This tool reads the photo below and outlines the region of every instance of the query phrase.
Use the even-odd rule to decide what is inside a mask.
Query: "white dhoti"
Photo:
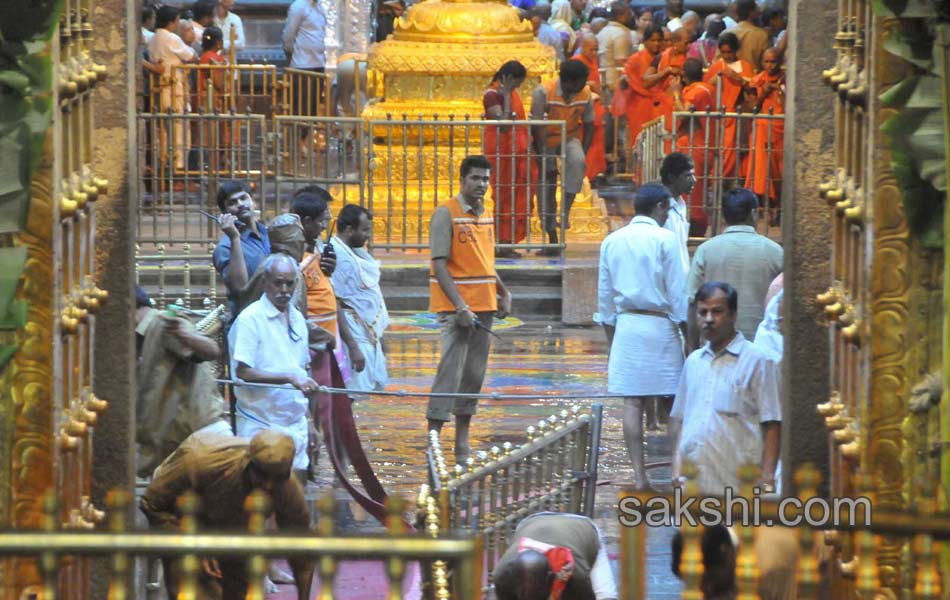
[[[352,367],[352,358],[350,358],[351,372],[350,378],[345,384],[347,389],[382,391],[388,383],[388,373],[386,359],[380,338],[352,309],[345,309],[343,313],[353,339],[358,346],[365,359],[365,365],[362,371],[357,372]],[[361,395],[357,394],[353,398],[361,398]]]
[[[288,424],[278,424],[266,422],[254,414],[242,408],[240,404],[236,404],[236,436],[250,439],[259,432],[268,429],[273,429],[289,436],[293,439],[295,447],[295,455],[292,468],[296,470],[304,470],[308,468],[310,461],[308,451],[309,433],[308,422],[306,416],[302,416],[298,419]]]
[[[682,339],[675,323],[667,317],[626,312],[618,315],[608,363],[608,393],[629,396],[671,396],[676,394],[684,361],[684,352]]]

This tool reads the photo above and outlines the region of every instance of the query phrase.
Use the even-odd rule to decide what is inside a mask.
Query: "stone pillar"
[[[783,315],[785,332],[782,454],[783,462],[783,489],[790,494],[796,493],[792,477],[796,469],[806,462],[812,462],[822,473],[823,484],[818,493],[827,489],[829,457],[827,435],[824,424],[815,409],[817,403],[827,401],[830,392],[829,373],[830,348],[828,328],[821,323],[821,309],[814,298],[829,287],[832,240],[832,222],[827,205],[818,195],[818,185],[833,176],[834,136],[834,99],[821,79],[822,70],[835,64],[836,56],[832,45],[837,29],[837,4],[826,0],[792,0],[789,4],[789,33],[787,79],[784,180],[782,189],[785,265]]]
[[[108,194],[99,198],[96,207],[96,285],[110,294],[108,300],[96,317],[94,386],[96,396],[109,402],[108,409],[101,414],[95,431],[92,482],[93,501],[100,507],[108,490],[119,486],[134,492],[135,427],[134,254],[137,214],[137,180],[134,105],[139,28],[137,24],[139,4],[131,0],[100,0],[93,4],[92,20],[94,28],[93,60],[107,67],[108,77],[97,92],[94,132],[93,171],[109,180]],[[92,565],[92,597],[104,598],[107,594],[109,569],[107,560],[103,559]]]

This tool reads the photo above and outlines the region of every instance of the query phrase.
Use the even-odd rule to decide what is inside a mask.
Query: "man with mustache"
[[[297,389],[264,388],[235,385],[236,435],[248,438],[265,429],[274,429],[290,437],[295,445],[293,471],[305,483],[308,464],[308,395],[317,391],[317,383],[309,377],[309,362],[308,331],[305,317],[291,303],[298,274],[298,264],[286,254],[273,254],[264,259],[265,289],[263,296],[239,313],[228,335],[232,372],[236,378],[250,383],[288,384]]]
[[[223,279],[228,291],[229,307],[233,320],[236,316],[235,301],[240,292],[246,287],[249,279],[261,263],[271,252],[270,242],[267,228],[259,222],[255,214],[253,201],[246,183],[238,180],[229,180],[221,183],[218,188],[216,199],[221,215],[218,220],[223,236],[216,245],[212,258],[216,270]]]
[[[698,466],[697,483],[701,494],[722,496],[728,486],[739,492],[738,468],[747,464],[761,465],[760,488],[765,493],[774,493],[781,432],[781,414],[778,390],[778,365],[737,330],[738,294],[730,284],[712,281],[704,284],[695,295],[696,317],[707,343],[688,357],[684,366],[671,414],[669,430],[674,450],[672,477],[674,487],[685,483],[681,475],[682,461],[687,460]]]

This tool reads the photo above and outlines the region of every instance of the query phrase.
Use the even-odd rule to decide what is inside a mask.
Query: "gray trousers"
[[[451,311],[437,315],[441,326],[441,357],[431,391],[441,393],[480,393],[485,376],[490,346],[490,336],[485,330],[457,326],[457,315]],[[448,421],[453,414],[457,416],[470,416],[476,413],[478,399],[437,397],[428,399],[427,419],[442,421]],[[492,326],[494,311],[476,313],[482,324],[489,328]]]

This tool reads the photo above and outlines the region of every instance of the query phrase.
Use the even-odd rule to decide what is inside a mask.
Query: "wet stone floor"
[[[606,342],[600,327],[580,328],[511,319],[507,322],[496,322],[496,331],[503,340],[494,340],[483,391],[511,394],[533,394],[568,393],[581,395],[606,393]],[[425,397],[378,397],[358,402],[354,409],[365,449],[387,491],[413,499],[426,478],[425,463]],[[428,391],[438,363],[439,342],[438,327],[429,315],[394,314],[394,324],[388,335],[390,390]],[[606,536],[610,557],[616,561],[619,554],[619,526],[616,509],[617,495],[621,487],[631,481],[629,462],[622,436],[622,399],[605,399],[598,486],[594,519]],[[535,400],[482,400],[472,424],[472,452],[509,442],[523,444],[526,427],[578,402],[539,398]],[[670,528],[649,530],[647,566],[648,598],[658,600],[679,598],[679,585],[670,572]],[[670,448],[664,432],[647,434],[647,463],[670,461]],[[670,470],[666,465],[649,470],[652,483],[658,489],[669,489]],[[317,489],[326,490],[333,478],[326,459],[321,459]],[[449,423],[442,434],[443,448],[450,454],[454,429]],[[353,503],[357,523],[365,527],[376,523]],[[590,406],[591,400],[579,402],[583,406]]]

